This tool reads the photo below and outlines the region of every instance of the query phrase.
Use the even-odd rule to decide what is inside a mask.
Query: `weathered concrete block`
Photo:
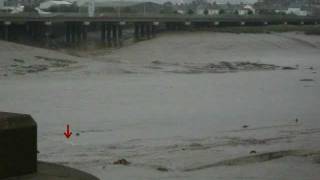
[[[22,114],[9,113],[5,112],[0,112],[0,179],[2,178],[22,175],[37,172],[37,126],[35,122],[30,115]]]

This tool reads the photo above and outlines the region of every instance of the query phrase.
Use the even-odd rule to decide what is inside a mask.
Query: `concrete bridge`
[[[26,33],[27,33],[32,37],[45,37],[47,40],[53,32],[54,33],[52,26],[56,24],[61,24],[66,43],[75,43],[87,40],[88,29],[92,26],[99,27],[101,34],[100,38],[102,42],[112,42],[121,44],[122,40],[123,28],[129,25],[134,28],[134,35],[136,39],[147,38],[154,37],[159,26],[165,26],[167,30],[187,29],[200,27],[227,26],[260,26],[285,24],[300,25],[317,25],[320,21],[320,17],[307,17],[285,16],[212,16],[187,16],[176,15],[172,16],[158,15],[138,16],[140,15],[126,15],[118,16],[114,15],[108,16],[102,16],[90,17],[79,15],[57,14],[53,14],[45,16],[27,14],[25,15],[0,15],[0,26],[2,33],[2,37],[4,40],[8,40],[16,34],[15,29],[16,26],[22,26]]]

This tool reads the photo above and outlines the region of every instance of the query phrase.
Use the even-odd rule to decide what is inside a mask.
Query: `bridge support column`
[[[43,24],[45,24],[45,32],[46,44],[47,48],[50,44],[50,38],[52,31],[51,32],[52,22],[51,21],[47,21]]]
[[[90,24],[90,22],[89,21],[85,21],[84,23],[83,21],[82,28],[82,37],[83,41],[87,42],[85,41],[87,41],[87,37],[88,27]]]
[[[11,25],[11,21],[5,21],[4,24],[4,32],[3,36],[4,40],[8,41],[9,39],[9,26]]]
[[[111,33],[112,29],[111,25],[112,26],[111,24],[107,24],[107,41],[109,46],[113,45],[112,44],[111,39],[112,41]]]
[[[123,26],[126,24],[122,22],[120,22],[118,27],[118,31],[119,45],[121,46],[123,42],[123,35],[122,37],[123,33],[122,30],[123,32]]]
[[[66,42],[69,44],[71,40],[71,24],[68,22],[66,22],[66,29],[65,34],[66,38],[65,36],[66,39]]]
[[[118,32],[118,25],[114,25],[116,24],[112,25],[112,37],[114,46],[117,46],[118,44],[119,39]]]
[[[147,23],[146,26],[146,31],[147,39],[150,39],[151,37],[151,26],[153,26],[149,23]]]
[[[192,31],[192,23],[190,21],[186,21],[184,24],[187,29],[187,30]]]
[[[102,22],[101,25],[101,41],[104,45],[106,38],[106,33],[105,35],[106,31],[106,26],[105,22]]]
[[[82,33],[81,29],[82,25],[81,27],[81,22],[76,22],[75,27],[76,25],[76,42],[79,43],[81,42],[82,38]]]
[[[134,36],[135,40],[139,40],[140,39],[139,36],[139,25],[140,24],[136,23],[134,25]]]
[[[144,23],[141,23],[140,26],[140,37],[143,39],[145,36],[145,29],[144,31],[145,27]]]
[[[151,26],[151,31],[152,37],[155,37],[157,32],[157,26],[159,26],[159,22],[153,22]]]
[[[71,24],[71,43],[75,44],[76,42],[76,24],[77,23],[73,22]]]

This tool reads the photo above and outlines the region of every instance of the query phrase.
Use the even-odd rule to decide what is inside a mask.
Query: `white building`
[[[238,15],[242,16],[251,14],[255,14],[255,10],[252,5],[244,5],[243,7],[237,10]]]
[[[308,15],[308,11],[304,10],[303,10],[300,8],[293,8],[289,7],[286,12],[286,14],[293,14],[299,16],[307,16]]]
[[[257,13],[256,12],[255,8],[251,5],[247,4],[249,5],[245,5],[243,8],[247,10],[253,14]]]
[[[71,6],[72,4],[72,3],[68,1],[63,1],[51,0],[49,1],[45,1],[47,2],[40,3],[39,9],[46,10],[44,9],[49,9],[50,7],[57,6]]]
[[[301,3],[294,3],[290,4],[290,5],[286,11],[286,14],[291,14],[299,16],[306,16],[310,13],[305,9],[302,8],[305,6],[305,5]]]
[[[220,9],[208,9],[208,15],[219,15],[220,13]]]
[[[243,9],[238,9],[237,11],[238,15],[242,16],[247,15],[249,14],[249,10],[242,8]]]
[[[179,9],[175,12],[177,12],[177,14],[183,14],[181,15],[185,14],[185,11],[181,9]]]

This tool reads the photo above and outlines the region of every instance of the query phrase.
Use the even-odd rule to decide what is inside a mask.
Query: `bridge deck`
[[[187,21],[192,22],[216,22],[214,21],[223,22],[271,22],[269,23],[276,22],[320,22],[320,17],[313,17],[309,16],[307,17],[285,16],[232,16],[228,17],[222,16],[166,16],[162,15],[142,16],[126,15],[118,16],[112,15],[108,16],[108,15],[103,16],[89,17],[80,15],[56,14],[51,14],[46,16],[32,15],[0,15],[0,21],[25,22],[39,21],[42,22],[48,21],[55,22],[79,22],[83,21],[94,22],[117,22],[121,21],[132,22],[185,22]]]

